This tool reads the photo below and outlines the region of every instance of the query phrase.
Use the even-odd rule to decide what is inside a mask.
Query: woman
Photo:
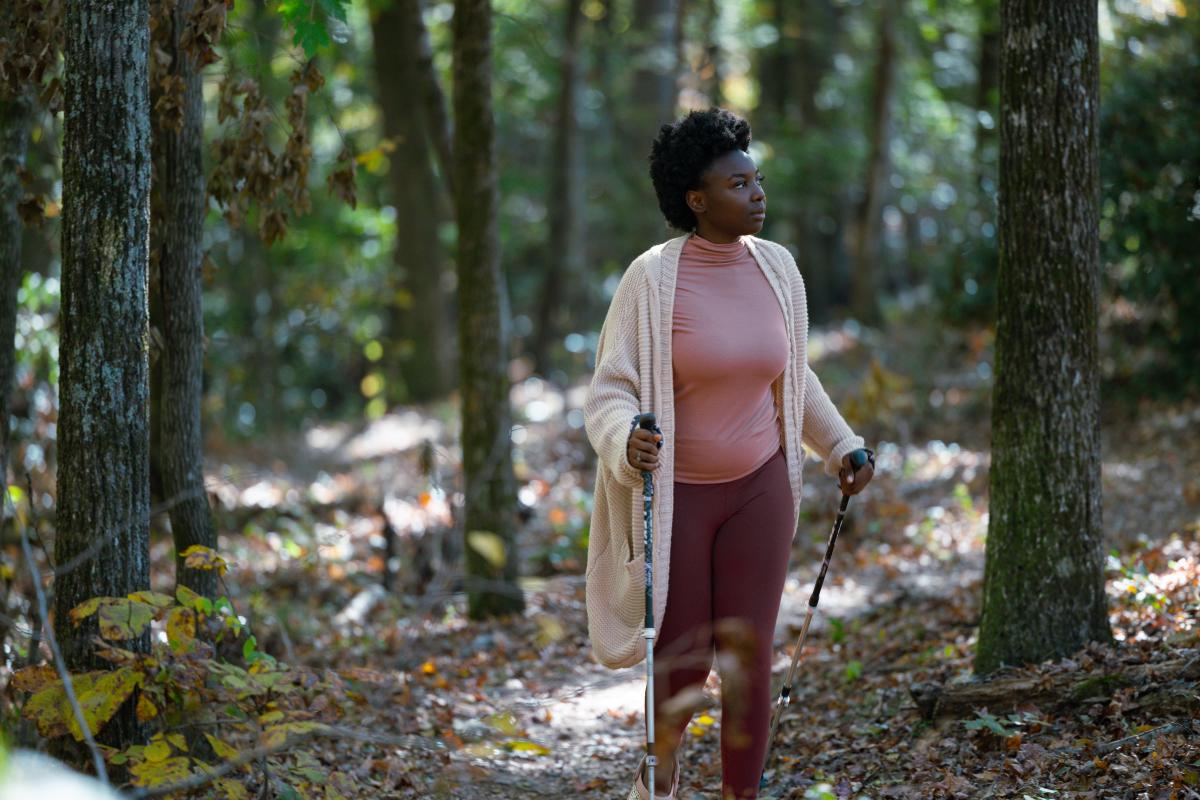
[[[767,744],[773,634],[801,497],[802,443],[815,451],[848,494],[857,494],[872,479],[871,465],[852,471],[849,454],[865,445],[838,413],[806,361],[807,313],[803,282],[786,248],[756,237],[766,217],[762,178],[749,154],[750,124],[728,111],[713,108],[662,127],[651,148],[650,173],[665,221],[685,234],[654,247],[636,259],[622,277],[602,328],[595,372],[584,407],[587,434],[599,457],[586,577],[589,632],[597,660],[612,668],[632,666],[645,656],[641,472],[655,474],[653,581],[657,639],[655,643],[656,797],[673,798],[679,779],[675,754],[716,651],[722,679],[721,747],[724,797],[755,798]],[[662,435],[635,428],[634,417],[644,411],[656,412]],[[648,797],[644,767],[639,767],[629,798]]]

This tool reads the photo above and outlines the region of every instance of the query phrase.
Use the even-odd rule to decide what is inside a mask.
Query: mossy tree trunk
[[[147,296],[150,166],[148,63],[148,0],[71,1],[66,4],[63,161],[62,294],[60,318],[60,409],[58,433],[58,504],[55,560],[60,569],[78,563],[55,578],[55,630],[68,666],[75,672],[112,666],[95,656],[96,617],[75,628],[68,611],[94,596],[119,596],[149,588],[149,546],[148,323]],[[130,701],[103,729],[101,740],[120,747],[141,735]],[[149,650],[147,633],[123,645],[141,653]]]
[[[418,60],[424,33],[419,0],[398,0],[372,14],[374,65],[385,134],[398,145],[389,162],[390,199],[396,209],[395,290],[389,304],[391,352],[385,354],[385,362],[403,377],[404,393],[387,393],[395,399],[427,403],[442,396],[451,388],[452,344],[441,246],[437,231],[442,218],[441,189],[433,167],[434,154],[423,102],[423,81],[432,77],[422,74]]]
[[[854,270],[851,282],[851,301],[854,314],[861,321],[871,323],[878,322],[880,311],[878,293],[880,288],[879,251],[880,225],[884,197],[888,185],[890,132],[892,117],[892,97],[894,93],[897,55],[896,19],[903,14],[903,0],[882,0],[879,10],[877,37],[878,46],[870,104],[868,139],[870,148],[864,185],[864,197],[859,205],[857,223],[855,227],[856,241]]]
[[[537,323],[531,349],[536,371],[545,376],[550,375],[552,346],[572,322],[575,312],[570,301],[575,293],[571,288],[583,281],[580,195],[582,181],[579,127],[576,108],[579,40],[582,16],[580,0],[567,0],[564,9],[564,36],[560,67],[560,86],[550,163],[550,192],[547,198],[548,216],[547,256],[544,262],[544,276],[537,314]]]
[[[1097,309],[1099,277],[1098,222],[1098,36],[1096,3],[1083,0],[1043,3],[1036,0],[1004,0],[1001,7],[1000,255],[989,523],[982,616],[975,668],[985,674],[1003,665],[1035,662],[1068,654],[1090,641],[1109,639],[1104,585],[1101,528]]]
[[[511,451],[511,411],[509,401],[509,312],[500,258],[497,219],[497,188],[491,79],[491,10],[489,0],[456,0],[453,20],[454,120],[453,156],[458,229],[458,288],[462,438],[465,492],[465,518],[469,611],[473,619],[522,611],[525,602],[517,582],[518,570],[515,523],[515,487]]]

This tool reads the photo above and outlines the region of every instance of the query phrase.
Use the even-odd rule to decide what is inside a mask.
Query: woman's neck
[[[718,244],[728,244],[736,242],[740,240],[740,235],[735,233],[729,233],[703,224],[703,220],[697,227],[695,231],[696,235],[710,242]]]

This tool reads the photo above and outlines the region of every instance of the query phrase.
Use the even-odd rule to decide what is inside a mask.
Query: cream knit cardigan
[[[586,602],[593,653],[599,662],[613,669],[631,666],[644,659],[644,560],[642,474],[627,462],[626,447],[635,415],[653,410],[664,436],[659,469],[654,478],[653,541],[654,620],[661,626],[668,599],[673,503],[673,445],[675,430],[671,332],[678,260],[687,234],[653,247],[637,258],[625,272],[612,300],[600,334],[594,375],[584,404],[586,434],[599,457],[590,530],[586,576]],[[748,236],[744,240],[781,303],[788,333],[790,356],[785,371],[773,384],[774,400],[784,424],[781,440],[785,452],[797,522],[802,491],[802,443],[824,458],[826,474],[837,475],[843,456],[864,445],[837,411],[807,361],[808,319],[804,284],[791,254],[779,244]]]

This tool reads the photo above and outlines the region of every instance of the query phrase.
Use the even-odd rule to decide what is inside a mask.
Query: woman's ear
[[[705,198],[703,192],[696,190],[687,190],[685,194],[685,201],[689,208],[694,213],[703,213],[705,210]]]

